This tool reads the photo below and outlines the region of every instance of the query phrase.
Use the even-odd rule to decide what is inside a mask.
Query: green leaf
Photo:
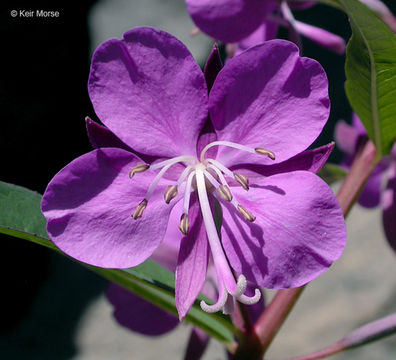
[[[0,232],[9,235],[31,241],[56,251],[64,255],[48,238],[46,231],[46,221],[42,214],[40,209],[41,195],[25,188],[0,181]],[[80,264],[102,276],[120,285],[177,316],[174,295],[174,274],[149,258],[142,264],[136,267],[127,269],[108,269],[100,268],[81,263]],[[202,299],[210,301],[201,295],[191,309],[185,320],[200,328],[229,347],[234,341],[234,336],[238,331],[229,318],[220,314],[210,314],[203,312],[200,308],[198,300]],[[71,258],[71,260],[79,262]]]
[[[47,238],[46,227],[46,221],[40,210],[41,195],[36,192],[32,191],[16,185],[0,182],[0,226],[6,227],[44,238]]]
[[[378,158],[390,152],[396,137],[396,37],[386,24],[364,5],[357,0],[338,0],[349,17],[351,28],[353,34],[348,44],[346,56],[346,74],[347,80],[345,85],[347,96],[353,109],[362,121],[370,138],[375,144]]]
[[[326,183],[331,184],[335,182],[335,181],[342,180],[348,174],[347,170],[346,170],[340,166],[335,164],[327,163],[318,173],[318,174]]]

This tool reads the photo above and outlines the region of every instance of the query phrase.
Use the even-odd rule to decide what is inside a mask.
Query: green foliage
[[[343,168],[340,166],[335,164],[327,163],[318,173],[318,174],[326,183],[331,184],[335,182],[335,181],[342,180],[346,176],[348,172]]]
[[[40,210],[41,195],[25,188],[0,181],[0,233],[9,235],[34,242],[63,254],[48,238],[46,231],[46,222]],[[80,263],[101,276],[120,285],[169,312],[177,315],[177,311],[175,306],[174,291],[175,278],[174,274],[151,259],[136,267],[128,269],[104,269]],[[238,332],[229,318],[219,314],[209,314],[202,311],[197,300],[186,317],[187,321],[200,328],[215,338],[227,345],[232,344],[234,335]],[[200,295],[200,299],[206,298]]]
[[[375,143],[378,159],[390,152],[396,137],[396,36],[386,24],[372,11],[358,0],[321,0],[321,2],[341,8],[348,15],[352,31],[352,36],[347,46],[345,70],[347,79],[345,86],[347,96],[353,109],[358,115],[365,127],[370,138]]]

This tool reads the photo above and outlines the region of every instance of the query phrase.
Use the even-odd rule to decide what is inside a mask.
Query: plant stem
[[[250,359],[261,359],[263,355],[266,351],[298,299],[306,285],[301,287],[292,289],[279,290],[269,305],[261,315],[255,325],[253,330],[250,335],[250,340],[242,341],[238,347],[234,357],[235,360]],[[355,158],[348,174],[344,180],[337,194],[337,198],[345,218],[346,217],[363,188],[371,173],[375,167],[378,161],[373,143],[369,140],[361,148],[358,152]],[[253,345],[253,351],[256,357],[246,356],[250,352],[248,347]],[[257,353],[258,342],[261,346],[261,351]]]

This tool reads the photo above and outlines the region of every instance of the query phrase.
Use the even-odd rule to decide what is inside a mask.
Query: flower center
[[[210,192],[217,200],[231,203],[246,221],[252,222],[256,219],[253,214],[241,205],[233,195],[226,178],[237,181],[247,192],[249,188],[249,181],[246,176],[232,171],[215,159],[204,157],[208,150],[215,146],[224,146],[255,154],[268,156],[271,160],[275,159],[274,153],[267,149],[259,147],[253,148],[227,141],[215,141],[205,146],[200,155],[199,159],[193,156],[180,156],[151,165],[145,164],[139,164],[130,171],[130,178],[140,172],[160,170],[149,187],[144,198],[137,206],[131,217],[136,220],[143,216],[143,212],[148,205],[149,201],[159,182],[166,172],[174,165],[180,163],[184,164],[185,168],[175,183],[167,188],[164,194],[164,199],[167,204],[176,197],[180,188],[184,190],[183,207],[179,228],[184,235],[188,235],[189,225],[188,215],[190,204],[190,198],[193,191],[197,192],[199,202],[214,263],[216,269],[219,294],[216,304],[210,305],[201,300],[201,308],[207,312],[216,312],[222,309],[224,313],[233,313],[234,299],[246,304],[253,304],[259,301],[261,294],[260,290],[256,288],[255,293],[252,297],[245,295],[247,284],[246,278],[241,274],[236,281],[227,259],[217,231],[208,196]]]

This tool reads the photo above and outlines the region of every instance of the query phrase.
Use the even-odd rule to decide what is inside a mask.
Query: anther
[[[134,212],[131,216],[134,220],[138,220],[137,219],[142,217],[143,212],[145,209],[147,205],[148,201],[145,199],[138,204]]]
[[[170,185],[166,190],[164,194],[164,199],[167,204],[169,204],[172,199],[177,196],[178,192],[178,188],[177,185]]]
[[[271,151],[267,149],[258,147],[256,149],[255,147],[255,152],[261,155],[265,155],[269,157],[271,160],[275,160],[275,154]]]
[[[246,220],[250,222],[254,222],[256,218],[256,217],[243,207],[242,205],[238,204],[237,207],[238,211],[243,215]]]
[[[231,202],[233,198],[231,191],[227,185],[220,185],[217,189],[218,194],[220,195],[222,199],[226,201]]]
[[[181,219],[179,227],[180,231],[185,235],[189,234],[188,233],[189,225],[188,215],[184,213],[181,217]]]
[[[129,176],[132,180],[132,178],[136,173],[141,173],[145,171],[150,168],[150,165],[146,164],[140,164],[142,163],[138,164],[129,172]]]
[[[249,182],[248,178],[244,175],[242,174],[234,173],[234,179],[242,186],[244,190],[248,191],[249,189]]]

